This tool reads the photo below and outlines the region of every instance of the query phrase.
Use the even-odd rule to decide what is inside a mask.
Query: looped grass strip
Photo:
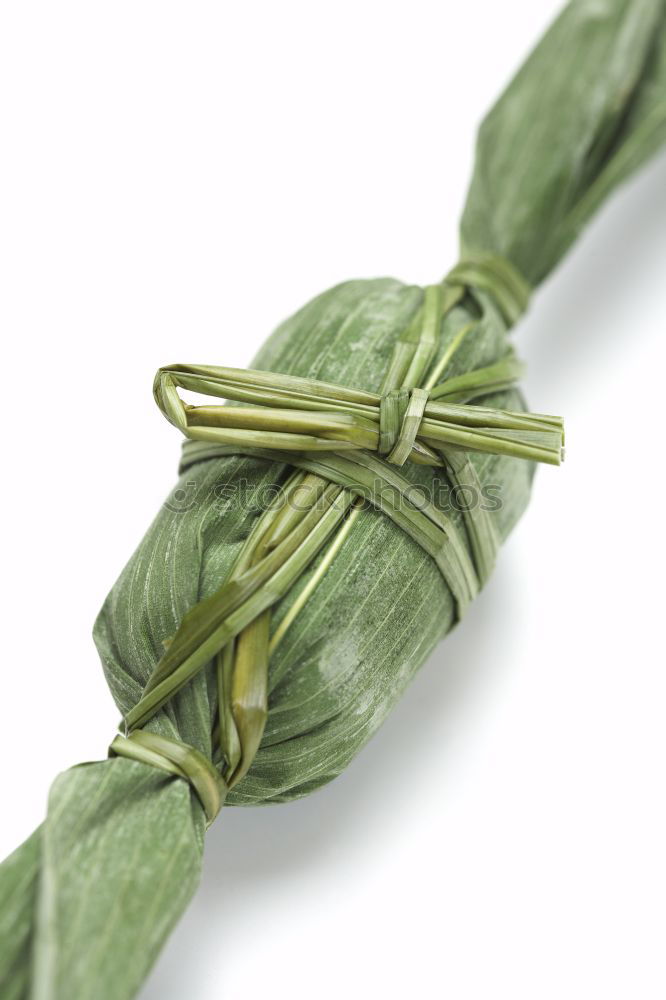
[[[125,737],[119,734],[114,739],[109,748],[109,756],[121,756],[148,764],[166,772],[183,778],[189,782],[199,798],[204,810],[209,827],[218,814],[226,796],[228,788],[219,771],[212,762],[196,749],[181,741],[175,741],[160,735],[142,730],[136,730]]]
[[[563,425],[561,417],[512,411],[448,401],[449,391],[460,400],[461,379],[442,382],[430,390],[397,387],[378,395],[314,380],[266,372],[207,366],[172,365],[157,372],[154,390],[155,398],[164,415],[190,439],[240,447],[268,447],[274,450],[309,452],[374,451],[388,456],[388,461],[401,466],[407,460],[438,467],[443,464],[439,449],[447,446],[538,461],[558,465],[562,461]],[[466,385],[474,398],[496,389],[502,362],[480,371]],[[190,406],[179,397],[178,388],[255,405],[251,406]],[[509,355],[503,370],[504,384],[515,382],[515,362]],[[483,386],[489,372],[492,376],[490,386]]]
[[[487,253],[469,254],[452,269],[447,276],[446,281],[453,285],[459,284],[465,287],[481,289],[489,293],[500,310],[508,327],[514,325],[527,308],[529,303],[531,292],[530,286],[519,272],[506,258]]]

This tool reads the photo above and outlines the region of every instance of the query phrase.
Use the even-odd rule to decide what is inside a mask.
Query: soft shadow
[[[661,154],[633,179],[622,187],[587,228],[561,265],[536,294],[530,311],[515,333],[519,352],[528,362],[528,397],[540,398],[534,394],[544,392],[555,401],[562,392],[584,392],[585,386],[601,365],[616,366],[649,319],[641,308],[642,296],[659,295],[663,286],[663,268],[666,251],[666,154]],[[618,315],[628,317],[625,329],[617,324]]]
[[[515,631],[512,595],[519,589],[518,568],[505,550],[495,577],[469,611],[463,623],[441,644],[417,676],[388,720],[342,776],[310,797],[284,806],[224,810],[207,836],[203,884],[140,996],[145,1000],[198,996],[198,976],[214,967],[219,951],[232,955],[235,941],[251,940],[256,908],[286,885],[295,870],[301,877],[327,863],[331,847],[343,854],[359,851],[399,818],[400,806],[396,806],[396,793],[407,786],[429,755],[429,748],[447,744],[452,758],[464,732],[466,719],[491,685],[497,672],[508,668]],[[446,775],[438,775],[445,795]],[[224,982],[216,981],[215,986],[223,990]]]

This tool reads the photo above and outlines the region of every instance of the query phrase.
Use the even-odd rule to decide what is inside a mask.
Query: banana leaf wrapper
[[[114,757],[72,768],[54,780],[44,824],[0,866],[0,996],[5,1000],[127,1000],[136,994],[164,942],[196,888],[200,875],[207,816],[188,782],[135,760]],[[660,0],[574,0],[561,14],[480,127],[475,168],[461,227],[461,258],[492,253],[504,257],[534,288],[548,275],[606,196],[666,140],[666,5]],[[268,713],[261,743],[246,775],[227,793],[227,806],[286,802],[315,790],[340,773],[374,733],[432,649],[456,622],[456,601],[432,557],[381,511],[367,506],[358,512],[343,545],[270,657]],[[157,663],[187,612],[226,580],[268,499],[289,480],[290,463],[241,454],[215,458],[214,452],[190,462],[107,599],[95,625],[95,640],[113,697],[124,717],[135,707]],[[425,290],[390,279],[346,282],[320,295],[277,329],[254,361],[254,367],[379,392],[395,346],[423,303]],[[461,341],[446,372],[450,377],[492,364],[507,354],[508,316],[481,280],[443,317],[438,334],[439,359],[472,323],[475,333]],[[182,741],[213,760],[217,704],[217,681],[212,667],[197,674],[144,726],[148,732]],[[528,503],[533,465],[514,458],[470,452],[469,457],[481,485],[502,498],[492,520],[500,540],[506,538]],[[273,608],[271,629],[277,631],[326,555],[326,545]],[[407,462],[402,473],[437,497],[442,471]],[[522,396],[513,388],[484,398],[484,405],[521,410]],[[463,515],[454,509],[451,516],[466,539]]]

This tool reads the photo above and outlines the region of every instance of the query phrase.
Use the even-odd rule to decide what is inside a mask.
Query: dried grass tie
[[[397,470],[408,461],[445,469],[453,487],[477,491],[481,488],[468,452],[479,451],[559,465],[563,454],[563,425],[560,417],[501,410],[468,402],[514,385],[523,369],[511,350],[496,363],[449,379],[443,377],[458,346],[476,325],[465,326],[433,368],[443,318],[470,289],[480,289],[491,297],[508,326],[526,307],[530,289],[507,261],[485,255],[459,263],[441,285],[425,288],[422,307],[396,344],[380,394],[309,379],[268,372],[176,364],[159,370],[154,383],[155,400],[166,417],[188,438],[183,454],[185,467],[208,458],[242,453],[292,465],[294,470],[286,488],[286,502],[273,504],[257,521],[227,582],[214,594],[188,611],[136,704],[125,718],[126,736],[116,736],[109,752],[148,763],[188,780],[202,802],[210,824],[228,792],[247,772],[260,743],[267,714],[268,659],[343,543],[364,501],[385,513],[434,559],[455,599],[459,617],[486,580],[499,544],[489,512],[474,504],[462,512],[471,555],[456,524]],[[167,740],[143,729],[159,709],[212,660],[216,663],[219,709],[214,741],[220,752],[214,764],[186,744]],[[329,545],[319,567],[271,639],[270,608],[285,595],[318,553]],[[179,388],[243,404],[193,406],[180,399]]]

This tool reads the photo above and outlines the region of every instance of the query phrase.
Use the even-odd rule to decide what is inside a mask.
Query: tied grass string
[[[137,702],[125,717],[126,735],[115,738],[109,752],[145,762],[187,780],[201,800],[210,825],[229,791],[248,771],[261,740],[267,716],[268,659],[311,596],[344,543],[365,501],[384,512],[434,559],[456,601],[460,617],[492,569],[499,541],[488,512],[480,508],[463,511],[472,554],[471,558],[452,520],[423,496],[415,500],[412,484],[396,471],[407,461],[444,467],[457,489],[479,489],[478,478],[465,453],[469,449],[558,464],[562,458],[563,431],[561,418],[469,405],[469,401],[514,384],[523,369],[510,351],[498,362],[449,380],[443,378],[462,340],[473,331],[474,323],[464,326],[435,364],[442,321],[477,286],[492,295],[506,324],[512,324],[528,303],[529,289],[509,263],[484,255],[458,264],[441,284],[425,288],[422,305],[394,348],[379,395],[314,380],[265,372],[179,364],[158,371],[153,392],[161,411],[196,447],[190,460],[242,453],[288,463],[296,470],[287,491],[300,504],[271,507],[258,521],[226,583],[216,593],[194,606],[185,616]],[[218,721],[213,736],[220,753],[220,769],[185,744],[161,739],[142,729],[158,711],[211,660],[215,660],[218,692]],[[323,559],[270,639],[271,607],[286,593],[321,550]],[[180,399],[179,388],[236,401],[244,406],[190,406]]]

